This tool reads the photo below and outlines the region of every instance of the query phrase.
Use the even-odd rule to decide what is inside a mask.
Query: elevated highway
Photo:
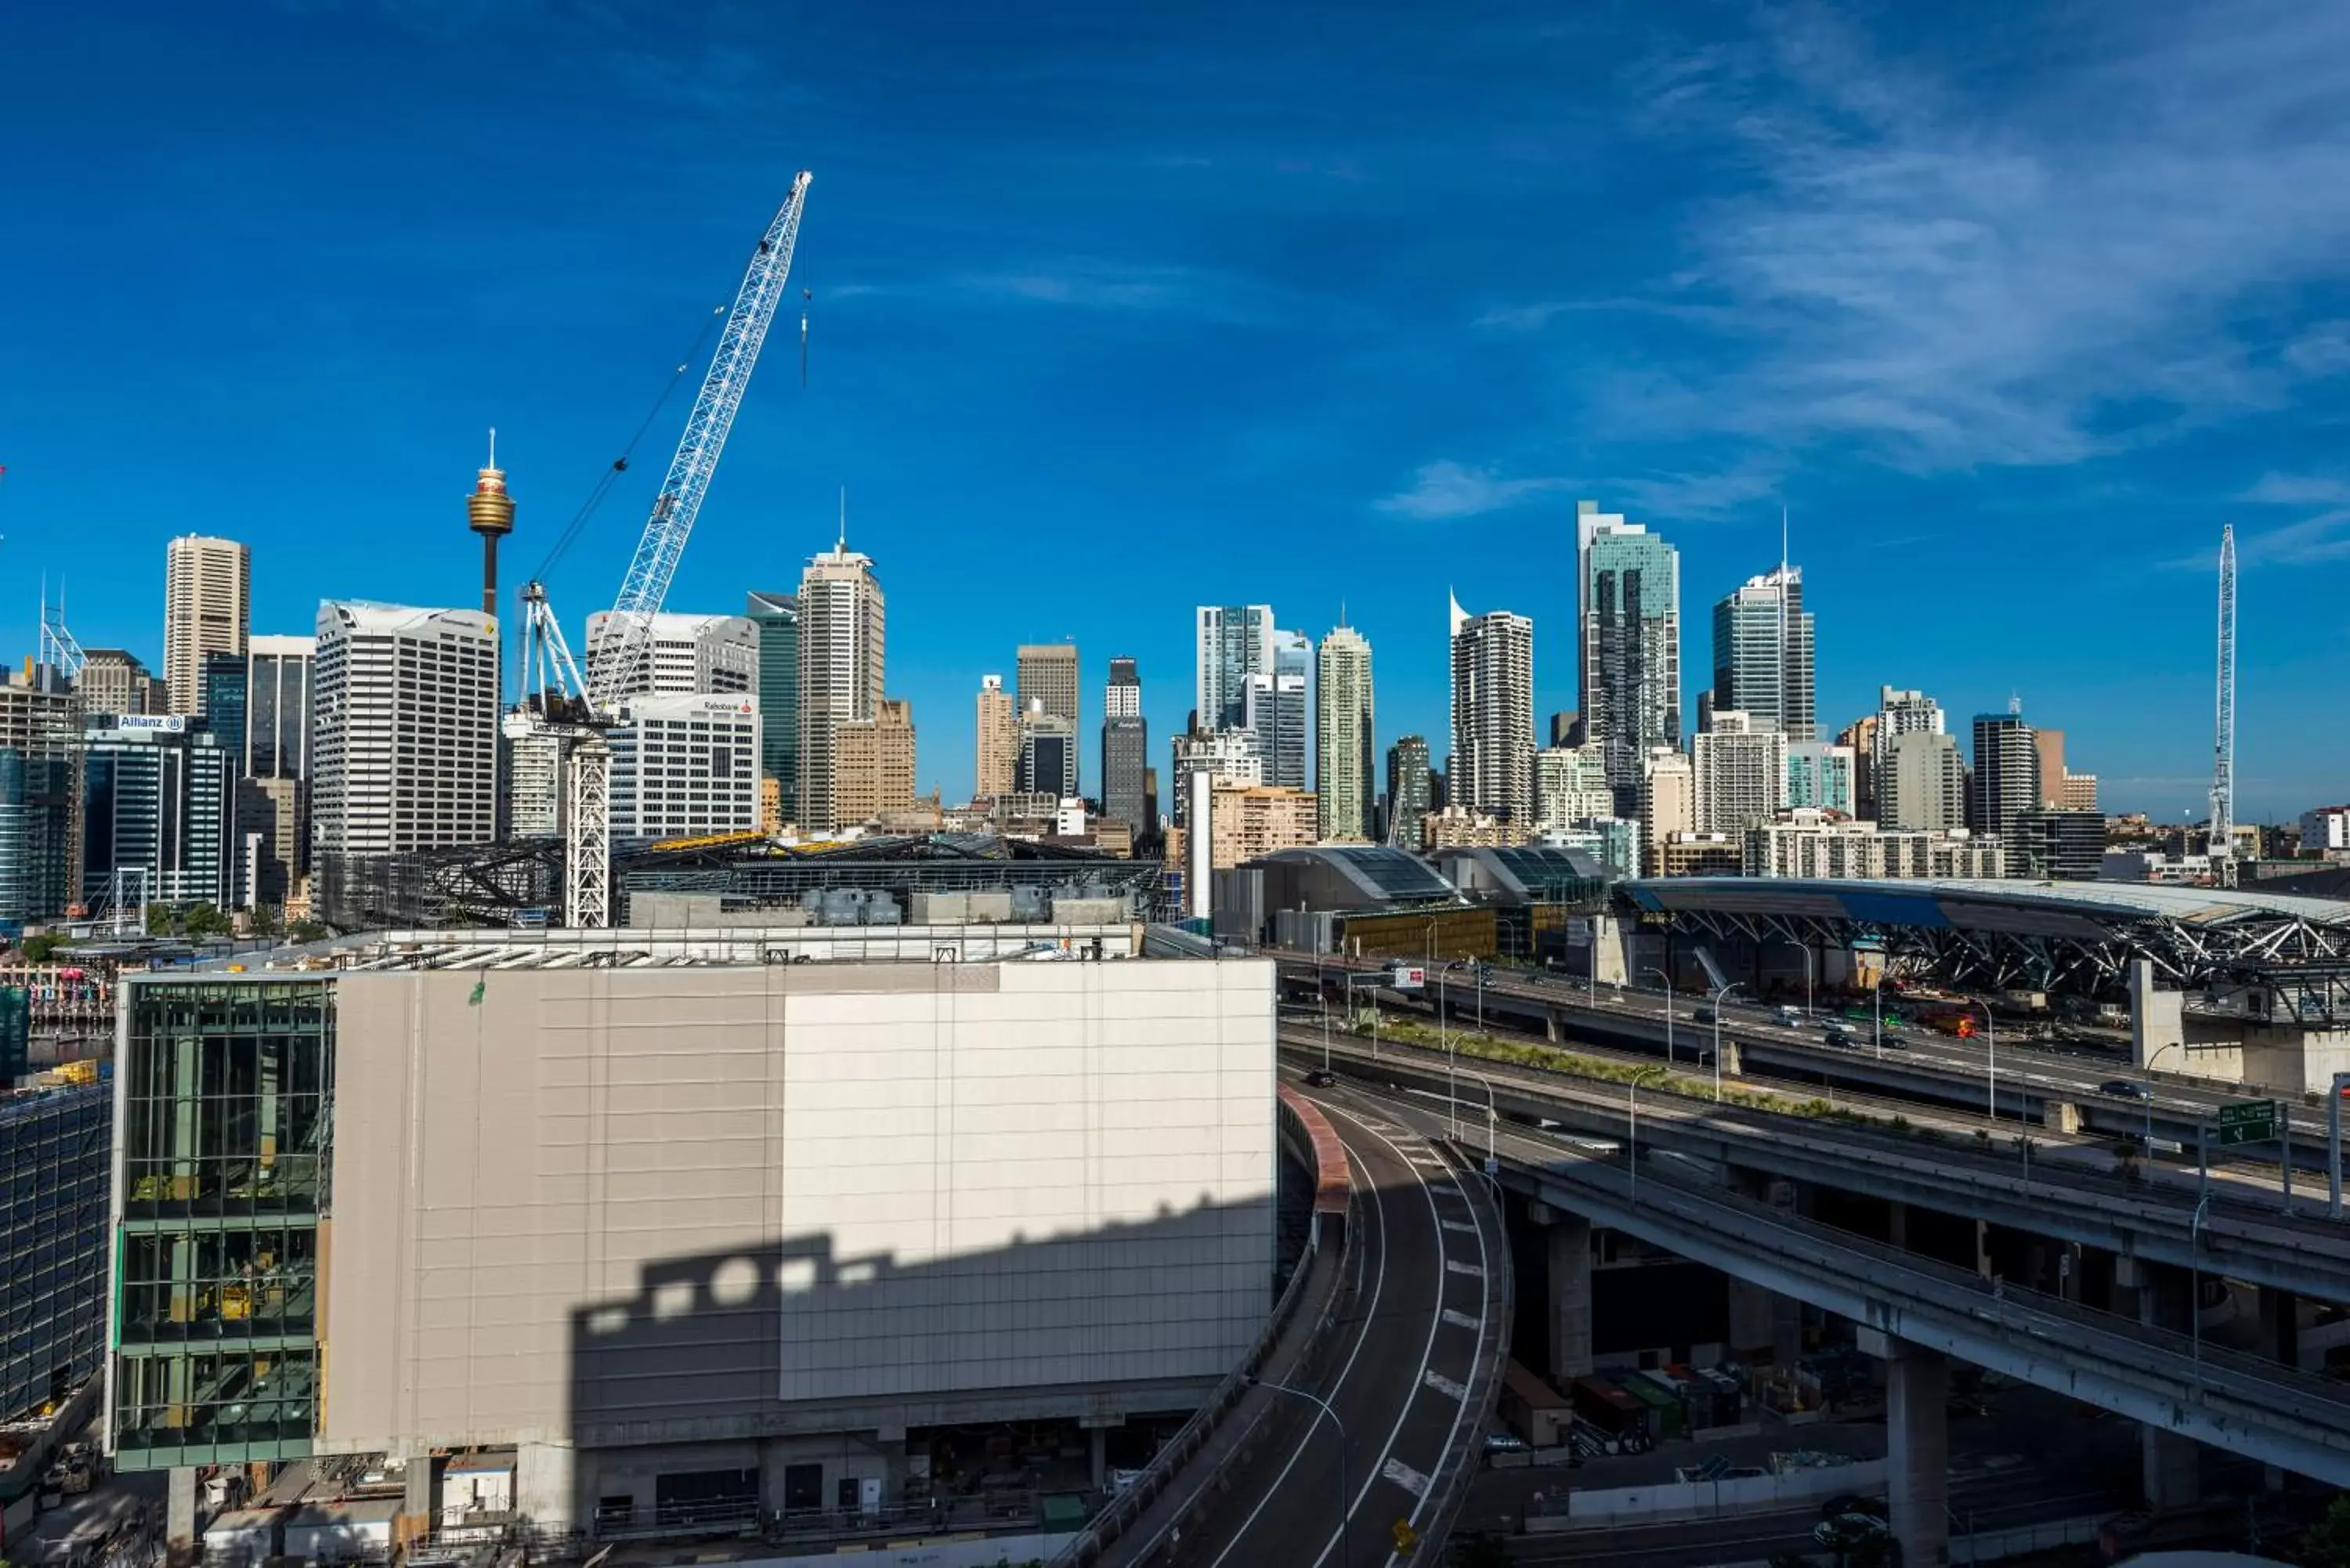
[[[2289,1215],[2216,1189],[2199,1220],[2195,1194],[2126,1181],[2056,1162],[2035,1165],[2028,1175],[2018,1157],[1887,1131],[1651,1092],[1637,1105],[1639,1151],[1701,1161],[1718,1174],[1746,1168],[1973,1219],[2146,1262],[2208,1272],[2336,1303],[2350,1303],[2350,1228],[2303,1211]],[[1351,1077],[1439,1096],[1453,1094],[1472,1126],[1487,1108],[1511,1121],[1551,1123],[1562,1131],[1627,1144],[1632,1140],[1633,1098],[1627,1087],[1460,1056],[1450,1071],[1442,1052],[1344,1038],[1329,1043],[1328,1054]],[[1281,1048],[1295,1063],[1319,1064],[1326,1048],[1319,1033],[1284,1027]]]

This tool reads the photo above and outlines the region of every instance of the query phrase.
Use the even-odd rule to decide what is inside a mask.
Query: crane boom
[[[608,722],[616,717],[622,689],[650,645],[651,618],[661,607],[785,286],[811,174],[805,171],[795,174],[789,193],[764,233],[748,265],[702,387],[601,637],[590,647],[588,699],[592,714]]]
[[[2223,887],[2235,886],[2233,817],[2233,766],[2235,744],[2235,653],[2237,618],[2237,556],[2231,524],[2224,524],[2220,558],[2218,647],[2214,766],[2208,846],[2217,884]]]

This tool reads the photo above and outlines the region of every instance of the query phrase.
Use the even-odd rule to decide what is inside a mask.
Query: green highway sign
[[[2220,1107],[2217,1115],[2218,1141],[2222,1147],[2273,1140],[2279,1137],[2281,1114],[2279,1103],[2273,1100],[2231,1102]]]

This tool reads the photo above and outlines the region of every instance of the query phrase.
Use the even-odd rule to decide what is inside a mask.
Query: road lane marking
[[[1475,1234],[1477,1227],[1470,1222],[1446,1220],[1440,1221],[1441,1228],[1452,1231]]]
[[[1424,1497],[1430,1478],[1390,1456],[1382,1467],[1381,1474],[1383,1478],[1398,1485],[1416,1498]]]
[[[1465,1400],[1467,1391],[1462,1385],[1430,1368],[1425,1373],[1423,1381],[1425,1386],[1456,1400]]]
[[[1481,1318],[1474,1317],[1452,1308],[1446,1308],[1441,1314],[1443,1321],[1453,1325],[1482,1332],[1482,1323]]]
[[[1485,1271],[1481,1264],[1472,1264],[1461,1261],[1447,1258],[1446,1268],[1448,1272],[1482,1278]]]

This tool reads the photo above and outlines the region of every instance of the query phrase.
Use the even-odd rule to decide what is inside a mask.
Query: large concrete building
[[[562,968],[567,951],[623,934],[515,940],[497,969],[140,976],[127,984],[117,1108],[113,1359],[107,1435],[123,1469],[172,1469],[180,1491],[203,1464],[515,1446],[518,1512],[540,1529],[646,1526],[680,1499],[820,1510],[841,1495],[894,1507],[948,1429],[1048,1422],[1082,1446],[1084,1429],[1196,1407],[1263,1330],[1275,1273],[1274,984],[1269,962],[1134,960],[1130,927],[1078,930],[1118,962],[935,962],[931,933],[906,932],[912,962],[763,964],[760,940],[682,942],[654,968]]]
[[[1692,738],[1695,829],[1740,835],[1757,823],[1769,821],[1784,805],[1788,774],[1786,736],[1779,731],[1755,724],[1743,711],[1715,711],[1711,728]]]
[[[1222,871],[1279,850],[1314,846],[1319,839],[1316,796],[1307,792],[1270,785],[1230,785],[1218,784],[1211,791],[1210,855],[1212,867]]]
[[[759,827],[760,719],[754,697],[747,693],[733,696],[702,695],[638,696],[622,700],[620,724],[610,732],[610,832],[616,840],[674,838],[755,830]]]
[[[2007,836],[2013,832],[2019,815],[2037,807],[2041,795],[2039,757],[2032,730],[2021,717],[2020,705],[2012,703],[2008,712],[1978,714],[1973,721],[1973,758],[1969,787],[1969,826],[1978,833]]]
[[[1657,746],[1644,759],[1636,809],[1641,833],[1643,867],[1646,875],[1664,875],[1664,847],[1678,836],[1693,831],[1696,826],[1696,786],[1692,762],[1687,753],[1673,749]]]
[[[1196,610],[1196,689],[1194,715],[1199,727],[1211,732],[1235,729],[1243,724],[1247,678],[1274,672],[1275,631],[1272,608],[1264,605],[1200,607]]]
[[[1045,711],[1067,722],[1074,730],[1078,719],[1079,691],[1078,649],[1074,643],[1020,645],[1015,653],[1015,700],[1018,711],[1025,714],[1033,702],[1041,702]]]
[[[1535,753],[1535,828],[1544,832],[1562,829],[1577,821],[1614,815],[1614,794],[1607,779],[1605,753],[1599,747],[1586,746],[1554,746]]]
[[[177,715],[91,715],[83,732],[84,818],[83,902],[94,907],[119,895],[127,903],[161,902],[184,907],[204,902],[225,909],[249,901],[239,897],[238,857],[232,843],[238,773],[234,753],[199,720]]]
[[[1371,644],[1351,627],[1338,627],[1326,635],[1319,647],[1315,732],[1315,772],[1321,832],[1326,838],[1369,840],[1373,836],[1378,785],[1375,759],[1375,714]]]
[[[250,615],[250,558],[246,545],[231,540],[190,535],[172,538],[167,545],[165,669],[172,713],[201,713],[204,659],[214,652],[242,656],[246,650]]]
[[[812,557],[804,572],[799,593],[798,690],[797,718],[799,727],[797,819],[804,831],[824,832],[836,826],[836,735],[843,725],[875,721],[884,691],[886,640],[885,601],[869,556],[847,551],[844,540],[833,551]]]
[[[882,699],[870,720],[844,722],[836,732],[832,745],[833,791],[829,821],[837,827],[857,826],[913,807],[916,780],[916,733],[908,701]]]
[[[974,795],[987,799],[1013,793],[1020,755],[1020,733],[1012,694],[1005,690],[1000,674],[983,675],[975,701]]]
[[[328,601],[319,607],[310,743],[312,840],[314,855],[383,855],[491,842],[497,831],[500,686],[498,622],[475,611]]]
[[[1135,836],[1156,829],[1155,811],[1149,805],[1149,729],[1141,707],[1141,692],[1136,659],[1122,657],[1110,659],[1108,680],[1105,688],[1104,721],[1101,734],[1101,801],[1104,815],[1126,822]]]
[[[619,683],[619,695],[683,695],[756,692],[761,682],[762,629],[750,617],[662,612],[650,616],[649,632],[631,670]],[[588,666],[593,668],[607,639],[616,634],[614,610],[592,612],[588,620]]]
[[[159,710],[150,704],[154,681],[140,659],[125,649],[92,649],[86,650],[84,665],[73,682],[87,712],[141,714]]]
[[[1750,580],[1715,604],[1713,614],[1714,709],[1747,711],[1758,724],[1778,729],[1793,742],[1811,742],[1816,738],[1814,617],[1803,607],[1802,569],[1783,565]]]
[[[1880,732],[1877,747],[1877,820],[1888,830],[1951,831],[1967,826],[1966,766],[1954,737],[1937,732],[1912,730],[1887,737]]]
[[[1966,832],[1883,829],[1866,821],[1839,820],[1818,809],[1800,808],[1784,813],[1777,821],[1751,827],[1744,836],[1745,876],[1822,879],[1906,879],[2001,877],[2007,864],[1997,842],[1975,838]]]
[[[1471,616],[1454,599],[1450,602],[1452,752],[1448,771],[1448,805],[1529,828],[1534,819],[1533,625],[1529,618],[1504,610]]]

